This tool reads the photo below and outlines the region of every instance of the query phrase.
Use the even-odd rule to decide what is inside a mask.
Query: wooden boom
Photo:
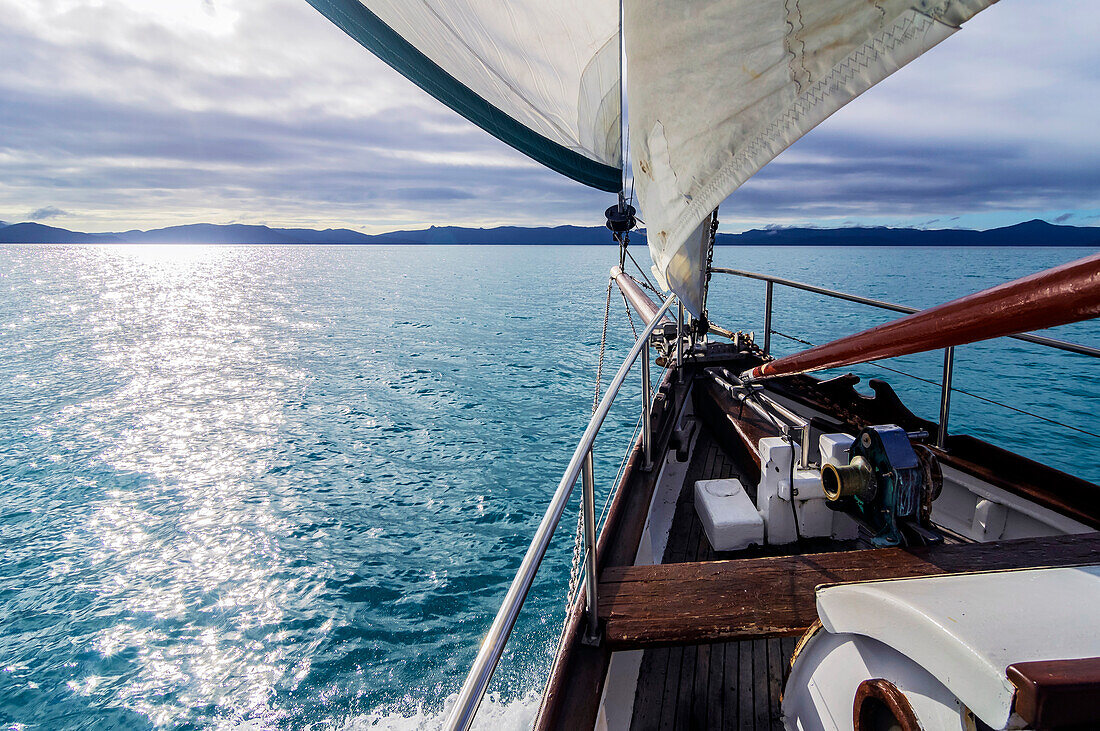
[[[619,266],[612,268],[610,274],[628,301],[647,323],[653,319],[659,308],[634,281]],[[666,315],[662,321],[672,322]]]
[[[804,351],[763,364],[744,374],[749,380],[796,374],[955,346],[1084,320],[1100,316],[1100,253],[994,287]]]

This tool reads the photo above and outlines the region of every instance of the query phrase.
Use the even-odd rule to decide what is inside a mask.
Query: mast
[[[880,359],[945,348],[1100,317],[1100,253],[963,297],[874,328],[761,365],[743,374],[750,380],[790,375],[857,364]]]

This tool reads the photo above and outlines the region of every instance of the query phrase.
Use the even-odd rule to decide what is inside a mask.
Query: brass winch
[[[852,445],[849,465],[836,466],[827,463],[821,470],[822,486],[830,507],[848,513],[869,532],[873,543],[878,546],[923,545],[942,541],[942,536],[930,523],[932,503],[942,490],[942,475],[938,462],[930,450],[919,443],[915,445],[906,431],[895,425],[869,426],[860,431]]]

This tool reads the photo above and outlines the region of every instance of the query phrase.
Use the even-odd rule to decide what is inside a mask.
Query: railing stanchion
[[[946,448],[952,384],[953,366],[954,346],[945,348],[944,354],[939,423],[936,440],[936,446],[942,449]]]
[[[669,296],[650,318],[624,361],[608,385],[575,450],[496,615],[490,627],[458,695],[445,726],[448,731],[467,731],[472,723],[478,706],[488,686],[536,573],[565,509],[577,479],[586,466],[591,476],[591,452],[593,443],[629,371],[657,326],[670,310],[675,296]],[[593,588],[595,579],[595,520],[589,520],[591,539],[587,541]],[[594,515],[594,498],[589,491],[587,502],[589,516]]]
[[[684,319],[684,310],[682,302],[678,302],[677,328],[676,335],[677,339],[676,346],[676,365],[679,370],[677,375],[682,378],[683,358],[683,341]]]
[[[910,307],[845,293],[784,278],[722,267],[712,267],[710,271],[714,273],[726,274],[773,283],[800,290],[901,313],[910,314],[918,312],[917,308]],[[1100,348],[1062,341],[1053,338],[1027,333],[1019,333],[1005,336],[1009,338],[1093,357],[1100,357]]]
[[[583,524],[585,549],[585,582],[587,625],[585,640],[594,644],[598,643],[599,637],[596,562],[596,531],[594,509],[594,473],[592,453],[590,449],[585,458],[582,470]]]
[[[641,435],[645,469],[649,469],[653,466],[652,453],[651,397],[650,352],[650,348],[648,340],[641,353],[642,403],[642,431]]]
[[[766,284],[765,311],[763,351],[765,356],[770,355],[770,348],[772,325],[773,282],[769,280]]]

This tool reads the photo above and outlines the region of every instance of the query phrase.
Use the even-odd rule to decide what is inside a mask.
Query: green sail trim
[[[425,91],[495,137],[553,170],[581,183],[606,192],[619,192],[622,186],[620,169],[595,161],[538,134],[495,107],[456,79],[385,24],[380,18],[356,0],[307,0],[312,6],[359,43]]]

